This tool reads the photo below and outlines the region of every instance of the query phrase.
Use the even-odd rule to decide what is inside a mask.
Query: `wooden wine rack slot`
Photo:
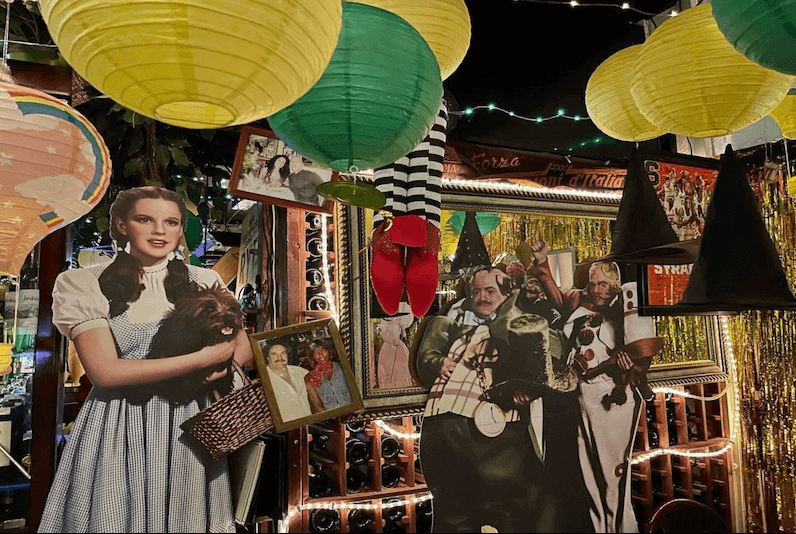
[[[685,498],[701,502],[715,510],[732,531],[732,510],[730,498],[730,450],[721,455],[703,458],[679,456],[666,454],[645,460],[632,466],[631,479],[631,499],[642,533],[654,511],[664,503],[677,498]],[[728,442],[726,397],[708,401],[658,393],[649,405],[642,408],[633,454],[634,459],[659,448],[705,452],[721,448]],[[715,397],[727,386],[724,382],[709,382],[679,387],[679,389],[700,397]],[[651,443],[650,437],[657,435],[657,443]]]

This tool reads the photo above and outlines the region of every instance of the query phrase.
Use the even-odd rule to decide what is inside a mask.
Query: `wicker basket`
[[[243,380],[244,386],[222,397],[215,392],[217,401],[183,423],[180,428],[192,435],[204,445],[215,459],[244,446],[274,426],[264,391],[259,380],[251,381],[233,358],[233,366]]]

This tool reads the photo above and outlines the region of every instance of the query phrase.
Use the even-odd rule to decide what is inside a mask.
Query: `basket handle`
[[[244,386],[251,384],[251,381],[248,377],[240,364],[233,357],[231,360],[232,369],[239,374],[243,382]],[[220,400],[221,396],[217,389],[213,388],[212,392],[216,402]]]

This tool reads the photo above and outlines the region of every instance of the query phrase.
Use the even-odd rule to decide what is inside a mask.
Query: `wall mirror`
[[[436,302],[429,313],[434,314],[455,298],[457,277],[450,273],[450,261],[459,239],[456,227],[457,213],[471,211],[484,215],[483,240],[495,265],[513,253],[520,242],[542,237],[564,272],[573,259],[576,264],[574,278],[584,260],[604,255],[610,251],[611,224],[618,210],[621,193],[520,187],[505,183],[454,180],[444,180],[442,199],[442,246],[439,258],[440,280]],[[340,330],[351,360],[366,410],[359,417],[389,417],[422,412],[428,389],[419,382],[413,367],[413,347],[423,322],[410,314],[388,317],[381,311],[370,286],[368,242],[372,229],[372,212],[339,204],[336,209],[337,225],[337,270],[340,304]],[[668,317],[654,317],[657,335],[665,339],[663,348],[655,358],[648,374],[652,385],[671,386],[726,377],[718,320],[707,317]],[[623,272],[636,272],[636,266],[622,266]]]

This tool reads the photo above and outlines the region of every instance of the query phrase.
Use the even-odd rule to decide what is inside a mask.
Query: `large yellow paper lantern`
[[[0,82],[0,204],[0,273],[14,276],[18,275],[27,256],[39,240],[90,211],[102,198],[109,184],[111,172],[111,164],[108,148],[92,124],[75,110],[58,99],[36,90]]]
[[[708,3],[687,10],[663,23],[644,44],[635,65],[630,91],[642,115],[659,128],[680,135],[700,138],[727,135],[752,124],[770,113],[784,98],[795,78],[766,68],[755,63],[733,48],[718,29]]]
[[[589,79],[586,90],[585,99],[588,114],[596,126],[607,135],[618,140],[635,142],[649,140],[663,135],[667,132],[657,127],[646,119],[640,112],[630,92],[630,87],[634,65],[643,45],[635,45],[615,53],[598,66]]]
[[[423,36],[436,57],[441,71],[441,79],[445,80],[456,70],[463,60],[469,47],[471,36],[471,23],[468,8],[463,0],[352,0],[392,12],[405,19]]]
[[[789,95],[771,112],[771,116],[780,128],[784,137],[790,139],[796,139],[796,94]]]
[[[160,0],[156,1],[114,0],[39,0],[40,8],[54,41],[69,64],[93,86],[116,101],[139,113],[166,123],[188,128],[215,128],[246,123],[263,118],[291,104],[314,85],[328,64],[336,45],[342,22],[341,0]]]

